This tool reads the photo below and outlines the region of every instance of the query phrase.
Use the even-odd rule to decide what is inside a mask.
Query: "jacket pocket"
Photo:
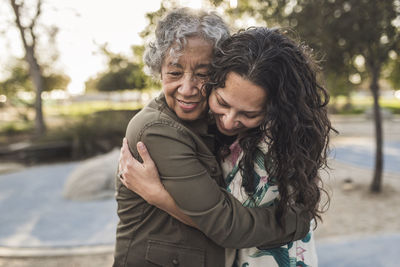
[[[182,267],[205,267],[205,251],[201,249],[189,247],[172,243],[161,241],[149,240],[147,245],[146,256],[146,261],[147,261],[160,266],[171,267],[181,266]]]

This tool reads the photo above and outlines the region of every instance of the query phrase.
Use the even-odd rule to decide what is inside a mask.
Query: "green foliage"
[[[52,160],[65,160],[67,156],[71,157],[70,160],[82,159],[101,154],[109,151],[115,147],[119,147],[122,143],[122,139],[125,135],[126,127],[129,121],[139,110],[125,109],[127,110],[105,110],[76,117],[67,117],[63,118],[63,123],[51,126],[46,133],[47,134],[38,137],[33,134],[34,126],[32,122],[16,121],[4,123],[0,123],[0,145],[4,145],[14,141],[29,140],[34,144],[39,146],[49,144],[66,144],[71,152],[70,155],[55,155]],[[41,157],[35,157],[35,160],[42,160]],[[43,160],[48,160],[48,157],[43,157]]]
[[[22,90],[26,91],[27,90],[32,90],[33,86],[33,85],[30,79],[26,64],[25,65],[23,61],[17,61],[19,62],[15,64],[11,68],[9,76],[7,78],[0,82],[0,94],[3,94],[9,97],[10,97],[15,95],[17,91]]]
[[[137,65],[131,63],[127,63],[127,65],[119,68],[113,71],[107,72],[100,76],[97,82],[97,87],[99,91],[110,91],[128,89],[140,89],[144,88],[145,83],[145,79],[144,79],[140,69]]]
[[[276,25],[295,29],[306,43],[314,50],[314,54],[323,59],[322,64],[329,89],[335,95],[345,93],[341,88],[351,91],[356,87],[348,81],[350,75],[358,73],[362,79],[370,78],[372,71],[380,71],[382,66],[388,59],[388,55],[391,50],[395,51],[400,49],[400,31],[398,23],[400,12],[400,2],[396,0],[387,1],[347,0],[303,0],[299,1],[283,0],[250,0],[248,1],[239,1],[238,7],[234,9],[227,9],[227,14],[234,17],[239,17],[245,14],[263,21],[270,27]],[[365,65],[363,69],[354,65],[354,59],[361,54],[365,59]],[[396,68],[390,67],[393,74],[389,75],[391,81],[398,85],[398,62]],[[223,6],[226,1],[218,0],[211,0],[218,5]],[[393,23],[397,18],[397,24]],[[339,82],[343,86],[338,86]]]
[[[382,107],[387,109],[388,110],[393,114],[400,114],[400,105],[396,104],[389,104],[387,105],[381,105]]]
[[[336,97],[341,95],[344,96],[349,96],[351,91],[355,86],[349,82],[349,80],[347,76],[343,74],[341,76],[339,73],[333,72],[328,72],[325,77],[326,83],[326,88],[329,90],[331,97]]]
[[[20,59],[17,59],[15,62],[11,63],[11,66],[8,77],[1,81],[0,82],[0,94],[3,94],[9,97],[15,96],[18,91],[35,91],[33,84],[30,77],[27,63]],[[48,74],[43,75],[44,83],[44,91],[49,91],[55,89],[66,89],[70,81],[70,78],[64,74],[60,73],[49,72]]]
[[[70,82],[70,77],[69,77],[66,75],[59,73],[51,73],[47,75],[44,75],[44,82],[45,86],[44,91],[50,91],[56,89],[66,90],[68,85]]]
[[[400,56],[396,54],[396,58],[392,59],[389,60],[385,67],[384,72],[386,75],[386,77],[385,77],[389,82],[395,91],[396,90],[400,90]]]
[[[72,146],[72,154],[73,158],[78,159],[85,158],[110,151],[112,148],[121,146],[122,139],[125,135],[126,127],[129,121],[139,110],[106,110],[83,116],[76,120],[68,121],[61,127],[49,130],[49,132],[37,142],[44,142],[57,141],[61,140],[70,142]]]
[[[102,53],[107,57],[108,63],[108,68],[106,71],[99,74],[95,77],[90,78],[85,84],[86,86],[86,91],[112,91],[130,89],[135,89],[142,90],[148,85],[149,77],[146,76],[142,70],[143,66],[140,54],[144,52],[144,48],[139,46],[134,46],[132,50],[134,54],[134,62],[120,54],[116,54],[109,51],[104,44],[101,48]]]
[[[335,102],[330,102],[330,109],[331,113],[344,114],[363,114],[367,109],[371,109],[373,105],[373,98],[370,96],[363,96],[351,95],[349,96],[339,96],[335,98]],[[391,98],[381,98],[379,102],[381,107],[388,110],[393,114],[400,114],[400,100],[395,98],[389,99]],[[352,102],[350,106],[348,105],[349,101]]]
[[[12,122],[5,122],[0,124],[0,135],[4,135],[9,136],[19,134],[32,132],[34,128],[34,124],[33,126],[32,122],[26,122],[14,121]]]
[[[83,116],[88,116],[94,113],[99,112],[110,110],[127,110],[138,109],[142,108],[142,104],[138,103],[126,102],[121,102],[99,101],[86,101],[82,102],[73,102],[66,105],[60,105],[56,102],[50,103],[46,103],[44,110],[46,116],[57,117],[63,117],[68,120],[69,119],[73,119],[80,118]]]
[[[175,0],[162,0],[160,6],[160,7],[157,11],[146,13],[146,17],[149,23],[148,24],[145,28],[140,34],[141,37],[145,39],[152,38],[154,35],[156,28],[156,27],[158,20],[162,18],[167,12],[170,8],[177,6],[177,1]]]

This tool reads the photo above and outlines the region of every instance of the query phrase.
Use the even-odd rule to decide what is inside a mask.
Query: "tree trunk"
[[[29,72],[34,85],[36,89],[35,108],[35,133],[38,135],[43,135],[46,130],[43,114],[42,101],[41,95],[43,91],[44,85],[43,78],[39,64],[37,63],[37,59],[35,58],[33,49],[29,49],[26,53],[26,58],[29,64]]]
[[[370,89],[372,93],[374,101],[374,111],[375,133],[376,148],[375,159],[375,166],[373,179],[370,188],[371,192],[377,193],[381,192],[382,175],[383,167],[383,136],[382,123],[381,112],[379,104],[379,86],[378,82],[379,78],[380,70],[379,68],[372,68],[372,80],[370,85]]]
[[[44,82],[40,66],[35,55],[36,40],[34,32],[34,26],[40,14],[40,10],[41,0],[38,1],[36,16],[32,20],[30,27],[24,27],[21,22],[20,5],[17,4],[15,0],[10,0],[11,5],[14,11],[15,17],[15,22],[18,29],[20,33],[21,38],[25,51],[25,59],[29,65],[29,72],[34,86],[36,90],[35,109],[35,134],[42,135],[46,130],[43,114],[42,107],[42,101],[41,94],[44,88]],[[31,39],[31,43],[28,43],[27,39]],[[29,34],[31,38],[27,38],[28,36]]]

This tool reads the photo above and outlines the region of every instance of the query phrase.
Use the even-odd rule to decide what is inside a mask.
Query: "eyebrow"
[[[182,65],[178,63],[171,62],[167,65],[173,67],[183,68],[183,66]]]
[[[210,64],[200,64],[196,65],[196,68],[194,69],[208,68],[210,67]]]
[[[254,114],[259,114],[264,110],[260,109],[262,110],[250,111],[241,111],[238,113]],[[221,100],[225,106],[226,105],[231,106],[230,104],[226,102],[224,98],[216,91],[215,93],[218,95],[220,99],[218,100]]]
[[[208,64],[202,63],[204,64],[199,64],[195,66],[195,70],[205,68],[209,68],[210,66],[210,64]],[[183,66],[179,63],[170,62],[168,65],[168,66],[175,67],[183,69]]]

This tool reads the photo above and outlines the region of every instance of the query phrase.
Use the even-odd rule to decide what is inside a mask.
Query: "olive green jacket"
[[[182,121],[166,105],[165,98],[162,94],[134,116],[128,125],[126,135],[133,156],[139,158],[136,148],[137,141],[144,142],[159,171],[160,177],[166,189],[172,196],[180,209],[193,220],[201,231],[183,224],[165,212],[149,204],[138,195],[127,189],[116,177],[116,198],[118,205],[118,215],[120,220],[117,229],[114,267],[177,266],[195,266],[224,267],[224,247],[236,248],[253,247],[272,247],[303,238],[308,232],[310,218],[296,208],[290,209],[286,216],[286,223],[283,229],[278,224],[275,218],[275,207],[265,208],[246,208],[228,192],[220,186],[222,177],[220,167],[213,154],[214,137],[206,132],[208,127],[205,119],[190,122]]]

